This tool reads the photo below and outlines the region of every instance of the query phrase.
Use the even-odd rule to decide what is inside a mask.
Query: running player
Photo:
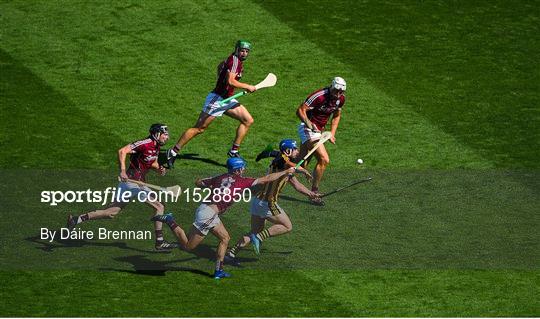
[[[297,115],[302,122],[298,125],[298,131],[301,141],[301,155],[306,154],[320,138],[331,115],[332,117],[330,131],[332,134],[331,143],[335,145],[335,137],[341,115],[343,105],[345,104],[345,97],[346,83],[344,79],[340,77],[335,77],[330,86],[320,89],[309,95],[297,110]],[[312,191],[319,193],[319,185],[325,170],[329,162],[329,156],[324,145],[322,145],[314,152],[317,162],[314,171],[314,176],[312,184]],[[317,205],[324,205],[323,201],[311,201]],[[307,160],[304,165],[309,164]]]
[[[167,223],[178,238],[182,248],[189,251],[197,247],[204,239],[209,231],[220,240],[216,252],[216,266],[213,278],[217,279],[231,277],[228,273],[223,270],[223,262],[230,237],[224,225],[221,221],[220,216],[237,200],[233,199],[238,195],[241,195],[244,189],[259,185],[266,184],[276,180],[284,176],[295,172],[294,168],[261,177],[256,179],[242,176],[246,167],[246,163],[241,157],[234,157],[227,160],[228,173],[217,176],[196,181],[196,186],[210,188],[212,189],[211,202],[201,204],[197,209],[195,213],[195,219],[187,236],[185,232],[176,222],[172,214],[156,215],[151,219],[155,221],[161,221]],[[218,192],[214,191],[219,188]]]
[[[225,60],[218,65],[218,77],[215,88],[208,94],[204,103],[202,111],[194,127],[187,129],[181,136],[174,147],[167,152],[168,167],[172,167],[177,155],[180,151],[191,139],[205,131],[215,118],[225,114],[239,121],[240,123],[236,131],[236,137],[228,153],[228,157],[239,157],[239,151],[240,145],[254,120],[248,110],[235,99],[223,105],[218,104],[220,101],[233,95],[235,88],[244,89],[251,93],[256,90],[255,86],[245,83],[240,82],[243,71],[243,64],[250,52],[252,46],[250,42],[244,40],[240,40],[236,43],[234,52]]]
[[[299,192],[311,198],[317,198],[317,194],[307,188],[294,176],[290,176],[284,175],[278,179],[264,186],[251,201],[250,209],[251,217],[251,233],[246,235],[239,239],[235,246],[228,251],[227,256],[234,259],[238,251],[251,242],[256,253],[259,254],[260,250],[260,243],[268,238],[285,234],[292,231],[292,224],[288,215],[277,203],[278,197],[284,186],[289,183]],[[294,162],[300,161],[296,140],[286,139],[281,141],[279,145],[280,155],[274,159],[270,166],[269,173],[274,173],[282,171],[295,166]],[[265,224],[266,220],[274,225],[265,230]],[[309,172],[303,170],[309,177]]]
[[[155,215],[162,215],[164,211],[164,205],[157,200],[153,200],[147,196],[149,189],[127,181],[129,179],[141,181],[145,181],[146,174],[151,169],[155,170],[161,175],[166,174],[166,169],[158,164],[158,156],[161,146],[165,144],[169,138],[168,127],[163,124],[157,123],[151,125],[149,131],[150,135],[147,138],[133,142],[123,147],[118,150],[118,159],[120,170],[119,179],[121,180],[117,188],[117,194],[115,194],[115,199],[123,199],[122,193],[131,192],[125,196],[130,198],[124,201],[113,200],[105,209],[98,210],[94,210],[78,216],[68,215],[67,227],[70,231],[77,225],[84,222],[97,219],[114,218],[129,202],[135,196],[154,209]],[[169,243],[164,240],[163,235],[161,222],[154,222],[155,234],[155,246],[156,250],[164,250],[178,247],[177,243]],[[130,154],[130,163],[127,171],[125,162],[128,154]]]

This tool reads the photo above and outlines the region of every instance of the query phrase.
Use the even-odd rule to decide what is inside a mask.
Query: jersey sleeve
[[[319,107],[324,104],[325,101],[324,92],[321,90],[315,92],[306,98],[304,104],[306,104],[309,110]]]
[[[132,152],[135,153],[139,153],[144,151],[144,147],[145,148],[148,141],[146,139],[144,140],[140,140],[133,142],[130,144]]]
[[[244,178],[244,177],[240,180],[239,180],[235,186],[238,186],[235,188],[239,188],[243,189],[252,187],[256,179],[257,178]]]

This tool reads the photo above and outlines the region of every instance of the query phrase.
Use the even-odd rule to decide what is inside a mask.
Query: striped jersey
[[[243,70],[243,63],[235,54],[231,54],[227,59],[221,62],[218,66],[218,78],[215,87],[212,92],[216,94],[221,96],[222,98],[226,98],[232,96],[235,88],[228,83],[228,73],[231,72],[236,74],[235,80],[239,81],[241,79]]]
[[[130,144],[131,148],[130,163],[129,167],[126,172],[129,178],[134,180],[145,181],[146,174],[158,157],[160,149],[160,145],[151,138],[147,138],[142,140],[136,141]]]
[[[202,181],[203,186],[212,189],[212,196],[210,196],[211,204],[217,205],[220,214],[224,213],[230,206],[234,204],[234,197],[237,194],[241,195],[244,189],[252,187],[256,179],[255,178],[245,177],[228,173],[226,173],[221,175],[204,179]],[[213,196],[215,194],[214,189],[220,189],[219,195]],[[232,196],[223,196],[227,194]]]
[[[308,106],[307,117],[319,130],[323,130],[331,114],[337,110],[342,108],[345,103],[345,97],[346,96],[342,95],[337,99],[331,95],[329,87],[325,87],[327,88],[320,89],[314,92],[307,97],[304,103]]]
[[[283,176],[272,182],[267,183],[260,189],[256,195],[258,199],[266,201],[270,204],[273,204],[277,202],[280,193],[291,177],[287,174]],[[270,165],[269,169],[268,174],[274,173],[282,171],[287,168],[286,163],[290,161],[290,159],[285,154],[282,154],[274,159]]]

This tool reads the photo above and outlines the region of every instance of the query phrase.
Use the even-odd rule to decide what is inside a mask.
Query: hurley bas
[[[101,240],[145,240],[152,239],[152,232],[147,230],[146,231],[138,230],[139,231],[131,230],[122,230],[120,231],[116,230],[112,231],[105,228],[99,227],[97,233],[97,237],[93,230],[82,230],[79,228],[75,228],[71,231],[67,228],[60,228],[60,230],[51,230],[47,228],[40,228],[40,239],[52,242],[55,240],[64,240],[68,239],[79,240],[90,240],[94,239]]]

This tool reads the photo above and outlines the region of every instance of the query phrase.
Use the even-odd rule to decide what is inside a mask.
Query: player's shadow
[[[311,204],[308,200],[299,199],[291,196],[284,195],[280,195],[279,198],[288,201],[299,202],[308,204],[312,205]]]
[[[211,159],[200,157],[199,158],[199,154],[195,153],[187,153],[183,154],[180,154],[176,156],[177,160],[190,160],[199,161],[216,166],[222,167],[226,167],[226,165],[220,162]],[[161,152],[158,156],[158,162],[163,165],[163,164],[167,163],[167,157],[166,152]]]
[[[138,275],[159,276],[165,276],[166,272],[173,271],[183,271],[211,278],[212,274],[204,271],[188,267],[174,266],[169,264],[180,262],[185,262],[190,260],[197,259],[197,257],[165,261],[156,261],[148,259],[148,257],[143,255],[133,255],[113,258],[117,261],[132,264],[133,270],[102,268],[99,270],[107,270],[121,272],[125,272]]]

